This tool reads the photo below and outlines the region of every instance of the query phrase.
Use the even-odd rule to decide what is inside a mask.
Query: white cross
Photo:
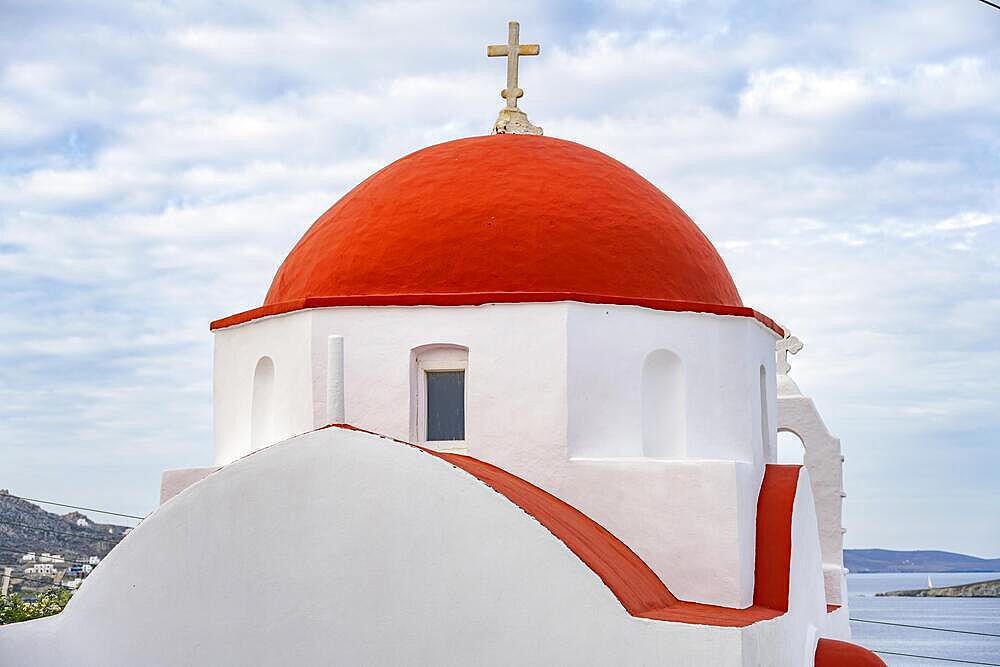
[[[802,350],[804,346],[801,340],[787,332],[785,337],[776,343],[777,365],[777,371],[779,374],[786,375],[790,372],[791,367],[788,358],[788,354],[795,354]]]
[[[524,92],[518,86],[518,62],[519,56],[535,56],[540,54],[540,44],[519,44],[519,23],[511,20],[508,24],[508,43],[504,45],[489,45],[486,52],[488,57],[507,56],[507,79],[506,88],[500,92],[501,97],[505,99],[507,108],[512,110],[517,109],[517,99],[523,96]]]

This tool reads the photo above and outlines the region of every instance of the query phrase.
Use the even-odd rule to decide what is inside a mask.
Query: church
[[[583,145],[545,136],[518,106],[518,58],[540,54],[540,46],[520,43],[518,24],[510,23],[507,43],[488,47],[486,55],[507,58],[505,103],[490,134],[433,145],[401,158],[364,180],[324,213],[287,254],[259,307],[212,322],[214,449],[210,466],[164,472],[160,506],[108,555],[60,615],[0,628],[0,665],[766,665],[827,667],[884,664],[875,654],[850,643],[841,518],[843,457],[814,405],[789,376],[788,356],[802,347],[781,325],[745,304],[717,249],[682,209],[651,183],[621,162]],[[777,432],[792,431],[805,443],[804,466],[777,465]]]

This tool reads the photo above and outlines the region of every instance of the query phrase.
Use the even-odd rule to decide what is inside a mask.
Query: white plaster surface
[[[224,465],[250,452],[253,378],[256,365],[263,356],[270,356],[275,366],[275,386],[273,408],[275,415],[274,427],[276,439],[282,439],[314,428],[312,389],[315,371],[312,352],[311,317],[264,318],[243,329],[243,335],[227,336],[239,328],[215,333],[213,385],[214,464]],[[325,362],[321,388],[325,397]],[[323,350],[325,355],[327,341],[323,339]]]
[[[802,441],[804,450],[803,463],[809,472],[812,483],[812,493],[815,498],[819,537],[823,556],[826,597],[830,604],[845,605],[847,600],[846,589],[846,571],[843,567],[843,544],[842,511],[844,494],[843,485],[843,462],[840,441],[830,433],[812,399],[801,394],[797,385],[784,373],[779,376],[778,409],[778,430],[794,433]]]
[[[203,467],[201,468],[177,469],[164,471],[161,476],[160,504],[163,504],[188,487],[217,471],[220,467]]]
[[[343,423],[345,419],[345,403],[344,346],[343,336],[331,335],[327,339],[327,385],[326,408],[327,412],[326,419],[327,423]]]
[[[845,605],[839,607],[828,614],[827,632],[824,636],[845,641],[850,641],[851,637],[851,632],[849,614],[849,608]]]
[[[649,352],[662,349],[675,353],[683,363],[686,383],[686,458],[763,462],[758,394],[760,365],[766,368],[770,390],[774,391],[774,347],[776,335],[753,319],[697,313],[655,311],[637,307],[568,303],[567,339],[568,435],[570,457],[642,457],[642,422],[641,369]]]
[[[684,458],[686,454],[686,382],[683,363],[677,355],[670,351],[660,349],[648,353],[643,363],[641,395],[642,406],[643,456],[655,458]]]
[[[504,467],[570,502],[598,520],[643,557],[677,595],[690,600],[742,607],[752,603],[756,495],[764,465],[759,387],[762,364],[769,393],[774,393],[774,333],[751,318],[667,312],[636,307],[583,304],[574,302],[453,307],[355,307],[315,309],[266,318],[215,332],[215,463],[226,464],[250,451],[248,422],[252,371],[260,357],[269,356],[275,363],[276,437],[285,438],[327,424],[328,336],[343,336],[344,412],[348,423],[405,440],[413,440],[412,350],[430,345],[453,345],[468,348],[466,435],[463,445],[469,454]],[[643,457],[642,368],[648,354],[659,349],[676,354],[684,367],[684,455],[678,458]],[[769,425],[778,421],[771,401]]]
[[[845,608],[827,613],[822,574],[822,557],[818,538],[814,504],[808,472],[803,468],[800,472],[792,514],[792,545],[789,580],[789,612],[771,621],[755,624],[743,639],[744,664],[769,665],[813,665],[817,640],[822,637],[849,640],[850,634]]]
[[[198,665],[802,665],[803,622],[810,622],[822,591],[794,575],[792,614],[745,628],[719,628],[631,618],[601,580],[545,528],[498,493],[449,464],[410,447],[360,432],[326,429],[292,439],[235,462],[180,493],[143,522],[96,569],[63,612],[46,619],[0,627],[0,664],[37,666]],[[810,530],[811,502],[796,503],[794,568],[815,576],[819,546],[799,537]],[[305,558],[322,567],[289,567]],[[225,562],[227,570],[205,566]],[[810,618],[793,617],[802,608]]]
[[[790,633],[800,638],[799,657],[805,665],[813,659],[819,635],[832,637],[827,611],[823,580],[821,551],[818,536],[814,502],[811,491],[811,483],[808,471],[804,467],[800,471],[792,517],[792,544],[789,586],[789,611],[788,620]],[[794,648],[790,658],[795,659]]]
[[[251,445],[253,449],[258,449],[276,441],[276,428],[275,421],[276,406],[274,394],[275,390],[275,370],[273,362],[268,356],[263,356],[258,360],[254,374],[251,404]]]

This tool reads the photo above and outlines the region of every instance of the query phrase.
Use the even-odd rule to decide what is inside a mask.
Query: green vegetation
[[[0,625],[50,616],[60,612],[69,601],[71,594],[68,590],[53,588],[41,593],[34,602],[23,601],[18,593],[12,593],[0,598]]]

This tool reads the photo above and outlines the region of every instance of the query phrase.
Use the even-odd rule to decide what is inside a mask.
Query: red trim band
[[[410,306],[427,305],[442,306],[483,305],[491,303],[529,303],[569,301],[597,304],[638,306],[662,311],[681,312],[695,312],[746,317],[753,318],[780,336],[784,336],[784,330],[770,318],[750,308],[745,307],[648,298],[565,292],[492,292],[488,293],[447,293],[310,297],[263,306],[226,317],[212,322],[209,328],[213,331],[245,323],[260,318],[313,308],[356,306]]]

